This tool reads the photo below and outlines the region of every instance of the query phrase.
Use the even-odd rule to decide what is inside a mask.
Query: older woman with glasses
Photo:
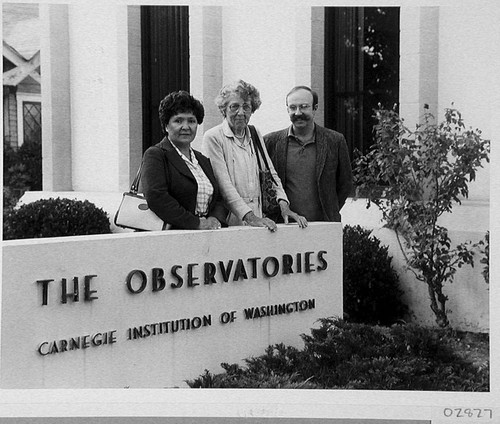
[[[202,144],[202,150],[210,159],[225,203],[230,212],[227,221],[228,225],[247,225],[259,227],[267,227],[270,231],[274,231],[278,228],[273,220],[263,215],[262,208],[262,197],[259,173],[259,163],[267,163],[275,184],[277,202],[285,223],[291,218],[297,222],[301,228],[307,227],[307,219],[290,210],[288,199],[267,152],[260,133],[256,128],[249,126],[249,121],[252,115],[261,105],[260,95],[257,89],[247,82],[240,80],[222,88],[215,101],[224,119],[221,124],[205,132]]]

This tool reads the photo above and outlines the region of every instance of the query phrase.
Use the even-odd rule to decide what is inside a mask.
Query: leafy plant
[[[4,239],[8,240],[13,239],[38,238],[64,236],[98,234],[111,233],[109,219],[105,211],[87,200],[83,201],[61,198],[49,198],[26,204],[10,211],[4,216]]]
[[[388,248],[380,245],[380,240],[372,236],[370,231],[358,225],[354,226],[345,225],[343,229],[343,287],[345,319],[352,322],[387,325],[392,324],[404,318],[408,307],[401,301],[402,291],[399,286],[399,278],[391,263],[392,259],[388,254]]]
[[[480,261],[480,263],[484,264],[484,267],[482,273],[484,279],[487,284],[489,284],[489,231],[487,231],[485,235],[484,240],[482,240],[478,243],[480,248],[480,252],[481,252],[483,256]]]
[[[3,158],[3,173],[4,183],[3,204],[4,208],[13,207],[26,190],[42,190],[42,160],[41,143],[32,141],[23,144],[17,149],[4,145]]]
[[[374,128],[376,143],[367,154],[356,159],[354,175],[356,185],[368,196],[367,208],[372,203],[379,207],[389,228],[395,230],[398,237],[402,236],[408,269],[414,272],[417,279],[427,284],[431,308],[440,327],[449,326],[446,308],[448,297],[443,290],[445,283],[452,282],[457,269],[464,265],[473,265],[473,245],[470,241],[452,247],[447,228],[438,224],[439,217],[447,212],[451,212],[453,205],[461,203],[461,199],[468,197],[468,183],[474,180],[478,168],[482,167],[483,161],[489,161],[489,141],[482,139],[480,130],[466,129],[460,113],[454,109],[446,109],[444,122],[435,125],[433,116],[426,111],[421,122],[413,132],[404,126],[402,120],[395,111],[381,109],[376,111],[378,122]],[[382,190],[382,197],[376,192]]]
[[[337,318],[320,319],[320,328],[312,329],[310,335],[302,335],[304,346],[302,350],[281,344],[268,347],[263,355],[245,360],[246,366],[222,363],[223,373],[213,374],[207,370],[200,376],[186,383],[192,388],[292,388],[402,390],[434,390],[489,391],[489,361],[480,367],[454,353],[455,333],[442,329],[429,329],[413,325],[395,325],[391,327],[379,327],[347,322]]]

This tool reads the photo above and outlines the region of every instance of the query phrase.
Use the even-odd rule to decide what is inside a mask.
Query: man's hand
[[[291,218],[298,223],[298,224],[300,228],[304,228],[308,226],[308,223],[306,218],[290,210],[288,202],[284,200],[279,200],[279,204],[281,211],[282,216],[285,224],[289,224],[289,218]]]

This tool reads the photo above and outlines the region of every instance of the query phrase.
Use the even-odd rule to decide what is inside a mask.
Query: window
[[[18,146],[20,147],[22,144],[30,142],[41,143],[42,139],[41,135],[42,117],[41,112],[42,114],[40,96],[31,94],[18,93],[17,97],[18,123]]]
[[[23,102],[23,142],[36,142],[41,143],[41,103],[29,102]]]
[[[355,148],[365,153],[373,143],[372,129],[374,124],[373,110],[377,108],[379,103],[386,108],[390,108],[399,103],[399,7],[326,7],[325,12],[325,126],[341,132],[346,138],[352,159]]]

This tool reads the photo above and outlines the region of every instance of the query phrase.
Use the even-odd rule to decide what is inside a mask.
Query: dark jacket
[[[315,124],[316,138],[316,185],[323,212],[323,220],[341,222],[340,210],[353,189],[352,173],[347,144],[343,135],[335,131],[320,126]],[[267,134],[264,138],[268,152],[285,189],[286,189],[286,172],[289,128]]]
[[[195,178],[182,158],[168,140],[164,138],[161,142],[147,149],[143,157],[143,165],[140,182],[140,190],[144,195],[150,208],[164,221],[172,225],[172,229],[197,229],[200,221],[199,217],[195,215],[196,201],[198,186]],[[215,217],[224,224],[228,211],[223,205],[222,198],[209,159],[197,151],[194,151],[199,164],[210,181],[214,189],[212,199],[209,205],[209,216]]]

